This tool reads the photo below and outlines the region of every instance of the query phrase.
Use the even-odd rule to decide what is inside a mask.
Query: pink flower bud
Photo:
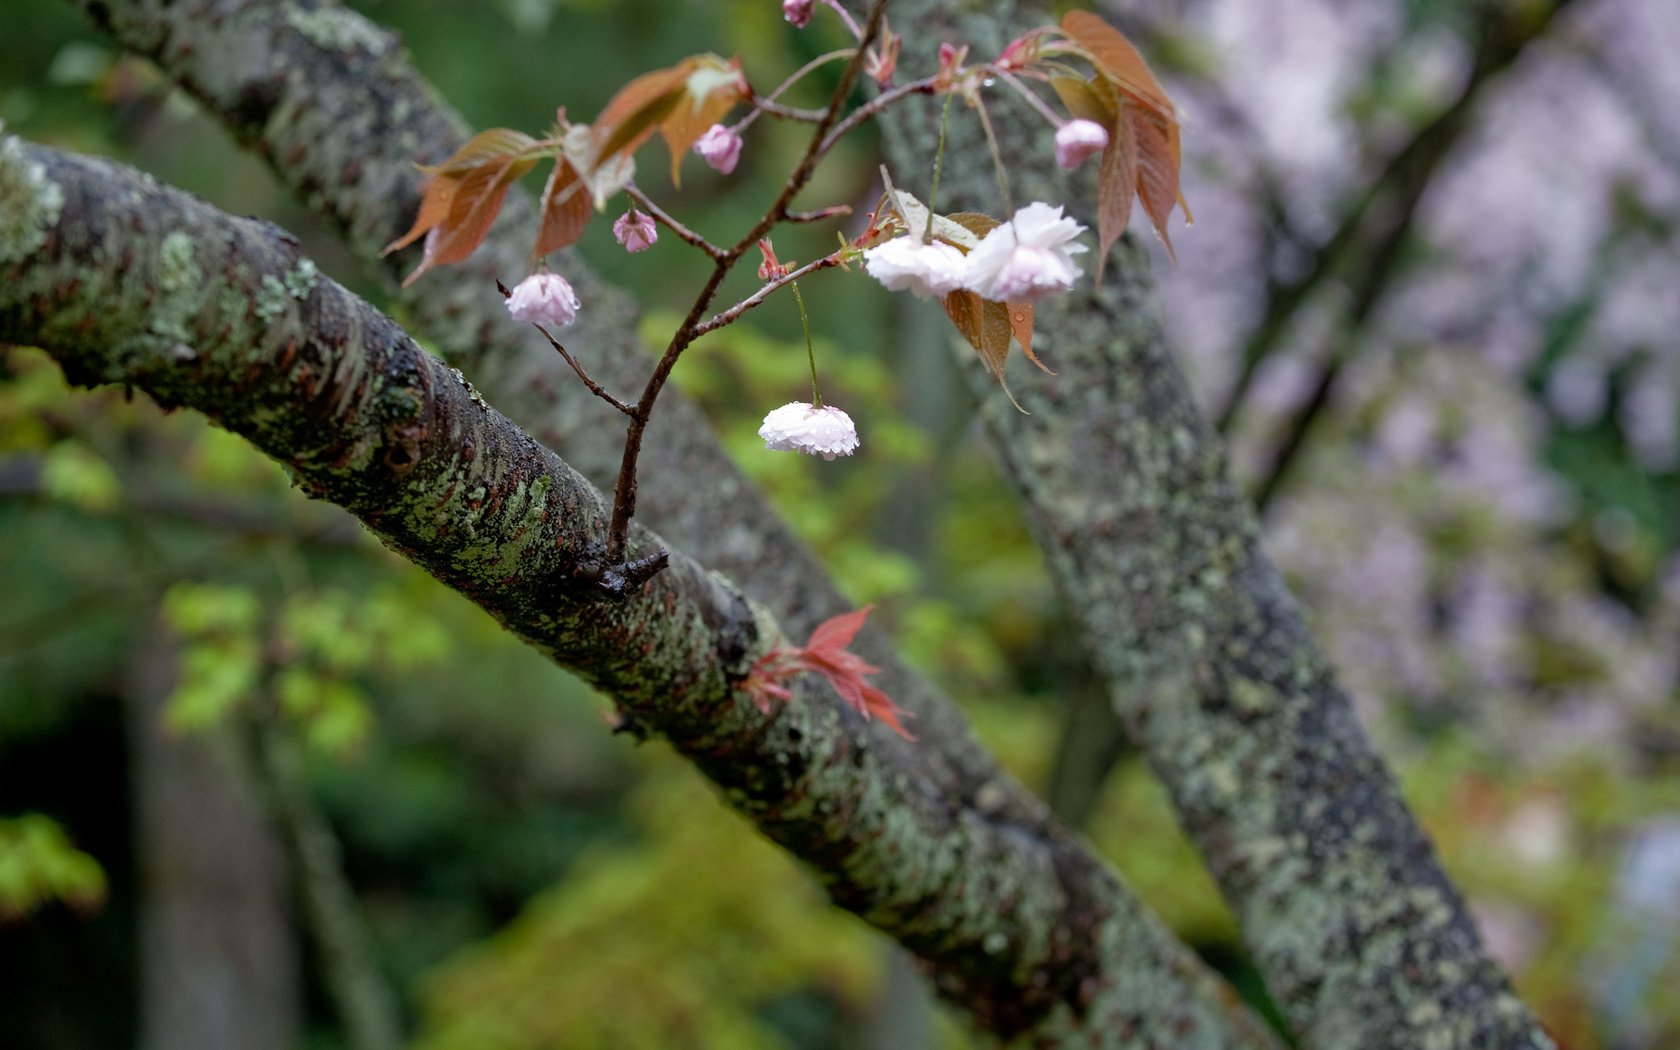
[[[613,226],[613,233],[618,242],[627,252],[634,253],[644,250],[656,242],[658,234],[656,226],[652,217],[633,208],[616,220]]]
[[[785,19],[799,29],[807,26],[813,14],[815,0],[783,0],[782,8]]]
[[[1087,158],[1104,150],[1109,142],[1108,132],[1096,122],[1084,119],[1076,119],[1065,124],[1055,133],[1055,154],[1058,165],[1069,170],[1077,167]]]
[[[737,165],[742,147],[742,139],[737,132],[720,124],[714,124],[694,142],[693,149],[708,165],[723,174],[730,174]]]
[[[560,275],[546,272],[531,275],[517,285],[507,299],[507,307],[515,320],[525,323],[564,326],[573,322],[580,306],[579,300],[570,284]]]

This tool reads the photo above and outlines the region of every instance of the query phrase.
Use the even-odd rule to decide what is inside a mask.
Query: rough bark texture
[[[753,659],[782,638],[771,614],[681,552],[642,591],[622,600],[604,600],[588,577],[607,524],[601,497],[579,474],[485,403],[460,373],[424,353],[396,325],[321,276],[284,234],[259,221],[238,220],[123,168],[1,139],[0,153],[0,341],[35,343],[55,355],[74,382],[135,385],[164,405],[197,408],[287,465],[305,492],[344,505],[393,548],[488,610],[511,630],[602,689],[630,716],[666,738],[718,784],[726,798],[774,840],[811,864],[834,898],[920,954],[941,991],[988,1029],[1031,1045],[1146,1046],[1168,1033],[1182,1046],[1268,1046],[1272,1040],[1211,975],[1119,886],[1110,873],[997,769],[954,790],[929,774],[939,740],[912,745],[867,724],[824,692],[810,690],[767,720],[734,687]],[[632,557],[655,549],[659,538],[640,528],[630,537]]]
[[[1548,1047],[1552,1044],[1483,949],[1471,918],[1416,824],[1276,571],[1260,549],[1253,508],[1230,482],[1222,445],[1202,416],[1162,333],[1146,256],[1127,240],[1097,291],[1039,303],[1037,349],[1058,375],[1025,374],[1011,389],[1026,411],[1016,411],[977,362],[967,368],[996,448],[1024,500],[1035,534],[1135,743],[1145,751],[1235,912],[1257,964],[1303,1045],[1317,1048]],[[1081,202],[1082,193],[1056,174],[1044,122],[1024,112],[1002,120],[1003,151],[1019,203],[1031,200]],[[937,133],[926,111],[901,123],[891,151],[911,186]],[[992,173],[976,165],[948,175],[949,207],[998,210]],[[957,21],[937,38],[977,40],[983,55],[1013,23],[994,6],[985,17]],[[951,149],[958,156],[983,155],[978,128],[953,121]],[[947,6],[904,0],[894,14],[936,13]],[[1043,21],[1037,10],[1017,30]]]

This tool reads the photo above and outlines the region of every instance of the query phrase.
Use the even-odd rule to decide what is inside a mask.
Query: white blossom
[[[568,281],[559,275],[545,272],[531,275],[517,285],[506,300],[509,311],[515,320],[526,323],[565,326],[574,321],[580,306],[580,301]]]
[[[1108,144],[1110,134],[1098,123],[1085,119],[1076,119],[1065,124],[1055,133],[1055,154],[1058,165],[1069,170],[1077,167],[1088,157],[1102,152]]]
[[[967,256],[965,287],[989,301],[1006,302],[1037,299],[1069,290],[1082,271],[1071,257],[1088,249],[1074,240],[1086,227],[1062,215],[1062,208],[1036,201],[1018,210],[1012,219],[992,229]]]
[[[890,291],[909,290],[919,298],[942,297],[964,286],[967,269],[967,259],[958,248],[940,241],[925,243],[917,236],[911,235],[897,238],[866,250],[863,257],[866,272]]]
[[[849,455],[860,446],[855,424],[845,412],[832,406],[813,407],[810,403],[794,402],[777,408],[768,414],[758,432],[770,451],[798,451],[832,460],[839,455]]]

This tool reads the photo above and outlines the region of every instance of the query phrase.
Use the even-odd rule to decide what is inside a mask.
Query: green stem
[[[818,386],[813,344],[808,316],[797,282],[791,282],[790,286],[799,310],[806,344],[812,384],[812,408],[823,407]]]
[[[954,92],[947,92],[942,108],[939,134],[928,204],[928,214],[927,227],[923,237],[923,243],[930,243],[932,239],[934,220],[944,151],[947,137],[948,117]]]

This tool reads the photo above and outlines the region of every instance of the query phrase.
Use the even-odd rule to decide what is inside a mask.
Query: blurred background
[[[1500,958],[1565,1047],[1638,1049],[1680,1041],[1680,425],[1680,5],[1659,1],[1143,0],[1102,9],[1149,54],[1185,113],[1185,187],[1197,224],[1153,256],[1169,330],[1265,519],[1267,538]],[[44,354],[0,349],[0,1043],[18,1049],[143,1048],[959,1047],[977,1040],[922,997],[906,962],[727,812],[677,758],[608,733],[600,700],[371,540],[230,436],[117,391],[71,392]],[[754,431],[766,409],[801,395],[805,364],[794,303],[779,300],[698,346],[676,375],[857,601],[873,601],[909,658],[962,698],[986,743],[1076,822],[1175,929],[1265,1008],[1232,923],[1141,762],[1127,750],[970,413],[938,309],[839,272],[806,282],[826,396],[858,418],[864,450],[843,463],[764,453]],[[417,65],[476,127],[547,128],[559,103],[585,120],[628,78],[702,48],[735,55],[761,89],[846,39],[830,14],[795,32],[770,1],[387,0],[356,5],[401,33]],[[0,1],[0,120],[32,141],[124,159],[237,214],[261,214],[296,232],[325,271],[378,302],[384,297],[326,232],[147,62],[123,56],[69,5]],[[804,132],[760,121],[730,181],[690,161],[680,195],[666,187],[659,145],[643,154],[643,185],[701,231],[732,238],[773,195]],[[642,295],[648,344],[659,345],[699,285],[695,257],[674,239],[627,257],[597,221],[581,248],[593,266]],[[870,206],[878,144],[866,133],[835,155],[804,200]],[[832,226],[777,235],[781,258],[808,259],[833,247]],[[1070,209],[1090,220],[1095,170],[1074,173]],[[909,40],[900,69],[931,70],[935,40]],[[820,77],[795,102],[827,97]]]

